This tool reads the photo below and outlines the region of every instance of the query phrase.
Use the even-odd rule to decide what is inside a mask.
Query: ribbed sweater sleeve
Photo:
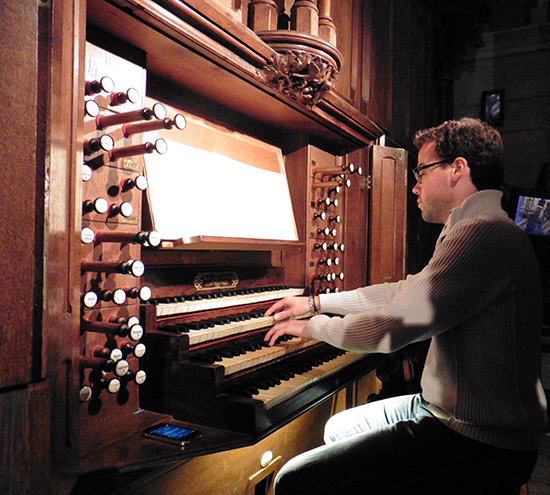
[[[468,220],[455,227],[440,244],[428,266],[418,274],[398,283],[367,287],[348,293],[335,294],[334,298],[320,298],[323,311],[338,313],[338,303],[342,304],[345,316],[332,318],[322,315],[312,318],[308,327],[313,337],[348,350],[368,352],[393,352],[408,344],[434,336],[457,325],[479,311],[495,298],[501,285],[505,283],[508,270],[515,260],[501,258],[505,253],[509,256],[502,242],[494,242],[502,237],[505,242],[505,229],[503,222],[484,222]]]
[[[353,314],[374,309],[383,306],[393,299],[394,295],[400,284],[401,283],[384,283],[355,290],[328,294],[320,294],[320,301],[323,312],[336,314],[340,315]]]

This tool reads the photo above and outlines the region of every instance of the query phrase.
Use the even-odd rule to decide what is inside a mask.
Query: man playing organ
[[[418,182],[412,189],[425,222],[444,224],[431,261],[421,272],[396,283],[377,285],[346,292],[282,299],[265,312],[279,321],[265,336],[270,345],[285,334],[324,341],[342,349],[372,353],[391,353],[409,344],[431,338],[420,394],[391,398],[345,411],[329,419],[325,429],[325,445],[294,458],[281,469],[275,483],[276,495],[345,493],[349,495],[370,493],[475,494],[513,494],[528,480],[535,465],[540,434],[545,422],[545,397],[538,377],[541,345],[541,293],[536,259],[527,236],[511,221],[500,207],[504,152],[499,132],[475,119],[465,118],[416,133],[415,143],[419,149],[418,165],[413,171]],[[311,311],[315,314],[310,320],[286,319]]]

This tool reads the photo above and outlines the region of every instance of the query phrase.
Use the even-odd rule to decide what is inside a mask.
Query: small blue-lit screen
[[[194,431],[189,429],[188,429],[177,426],[171,425],[163,425],[151,431],[150,433],[165,437],[167,438],[178,439],[178,440],[186,437]]]
[[[530,234],[550,236],[550,199],[539,198],[528,196],[519,196],[516,212],[514,220],[516,224],[526,232]]]

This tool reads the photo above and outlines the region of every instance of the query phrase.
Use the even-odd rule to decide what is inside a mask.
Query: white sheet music
[[[298,240],[286,176],[282,173],[276,173],[245,164],[228,157],[168,140],[168,152],[162,156],[156,153],[144,156],[148,183],[148,193],[154,226],[164,240],[174,240],[197,236],[211,236],[274,240]],[[150,133],[147,140],[154,141],[154,136]]]

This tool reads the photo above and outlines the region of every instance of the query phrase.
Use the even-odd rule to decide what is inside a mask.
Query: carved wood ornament
[[[261,70],[259,75],[267,84],[284,94],[307,106],[312,106],[318,103],[332,87],[342,63],[342,57],[338,50],[333,46],[319,38],[290,31],[277,31],[256,33],[277,52],[273,57],[270,63]]]

